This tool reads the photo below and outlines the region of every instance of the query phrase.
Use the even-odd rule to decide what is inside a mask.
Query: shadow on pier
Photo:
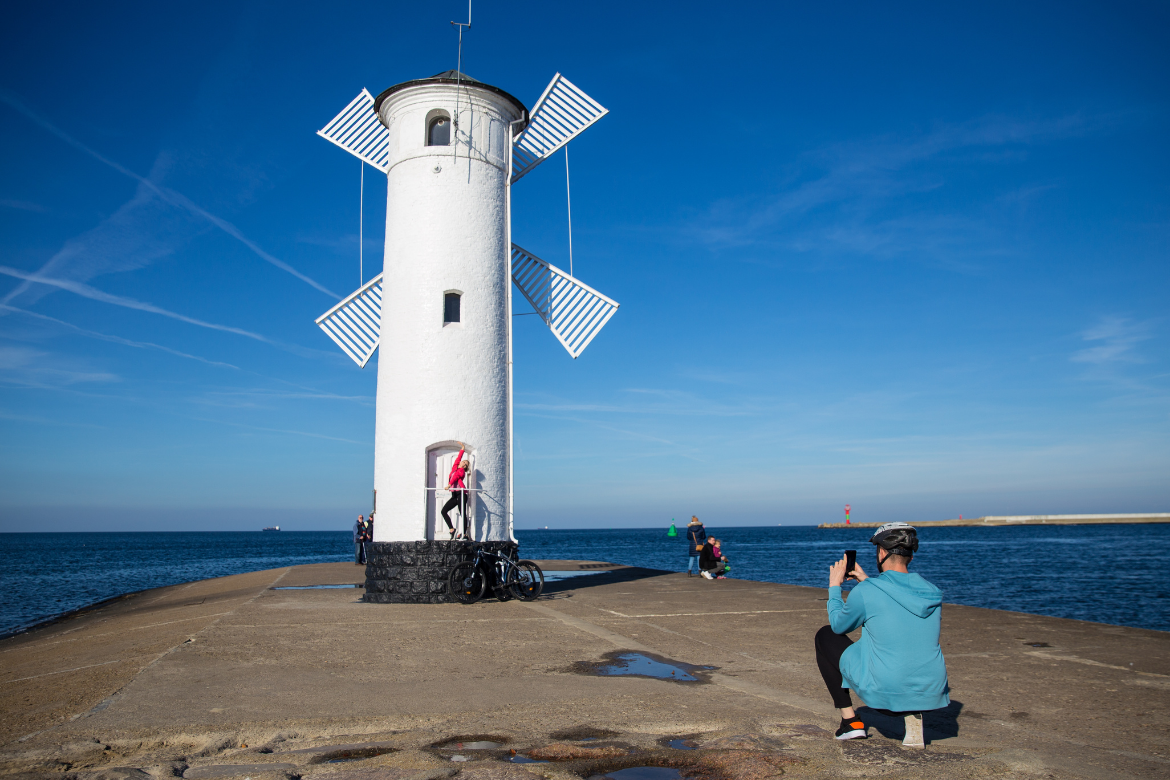
[[[541,598],[562,598],[570,592],[599,586],[632,582],[668,575],[671,571],[622,566],[594,572],[573,572],[573,576],[569,576],[562,579],[556,577],[567,572],[552,570],[546,571],[546,581]]]

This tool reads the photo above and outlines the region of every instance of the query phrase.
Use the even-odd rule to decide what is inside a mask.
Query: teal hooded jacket
[[[941,591],[918,574],[887,571],[878,576],[868,578],[853,588],[847,601],[842,600],[841,586],[830,587],[827,607],[831,630],[842,635],[863,626],[862,638],[845,650],[839,661],[845,687],[855,690],[869,707],[904,712],[918,712],[942,708],[949,704],[949,688],[944,658],[939,643],[941,623]]]

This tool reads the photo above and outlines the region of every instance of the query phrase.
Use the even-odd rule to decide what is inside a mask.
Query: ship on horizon
[[[280,527],[278,526],[270,526],[262,529],[262,531],[266,532],[273,531],[280,531]]]

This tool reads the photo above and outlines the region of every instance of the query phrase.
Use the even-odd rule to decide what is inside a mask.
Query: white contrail
[[[210,222],[225,233],[241,242],[263,260],[285,271],[337,300],[342,297],[263,250],[245,236],[236,226],[208,212],[178,192],[163,188],[85,145],[37,114],[5,90],[0,90],[0,100],[32,121],[70,145],[148,188],[164,201],[181,208]]]
[[[148,342],[140,342],[121,337],[89,330],[62,320],[32,311],[0,303],[0,309],[17,313],[63,326],[92,338],[139,348],[154,349],[212,365],[239,370],[237,366],[231,364],[213,360],[190,354],[161,345]]]
[[[241,329],[207,322],[166,310],[152,304],[110,294],[83,283],[47,277],[0,265],[0,274],[9,276],[31,282],[57,287],[91,299],[128,308],[157,314],[202,327],[237,334],[263,342],[273,344],[271,340],[258,334]]]

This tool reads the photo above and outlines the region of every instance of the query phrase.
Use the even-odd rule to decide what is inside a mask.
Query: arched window
[[[427,138],[427,146],[445,146],[450,144],[451,128],[451,123],[450,118],[444,115],[440,115],[431,119],[428,125]]]
[[[444,298],[444,323],[456,323],[460,322],[460,302],[461,294],[454,292],[447,292]]]

